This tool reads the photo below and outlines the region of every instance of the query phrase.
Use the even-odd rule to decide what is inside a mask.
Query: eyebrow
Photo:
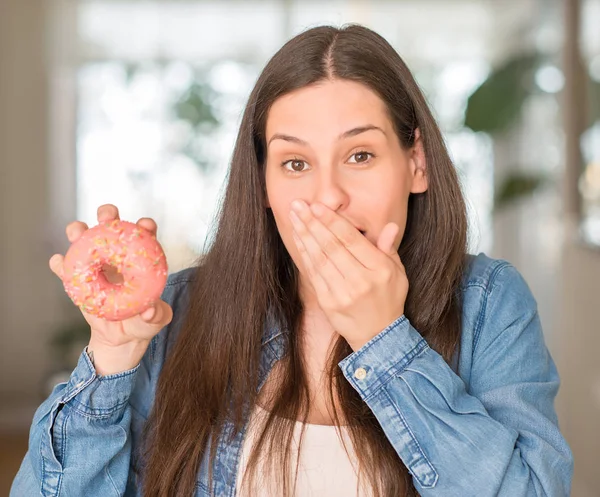
[[[353,137],[368,131],[375,130],[379,131],[387,136],[384,130],[377,126],[373,125],[363,125],[365,126],[356,127],[349,130],[345,132],[338,136],[338,140],[346,139],[352,137]],[[267,145],[267,148],[273,140],[279,139],[290,142],[298,144],[304,146],[308,146],[307,142],[299,138],[290,135],[279,133],[275,133],[270,139]]]

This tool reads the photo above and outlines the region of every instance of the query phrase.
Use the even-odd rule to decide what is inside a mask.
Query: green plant
[[[464,125],[476,132],[485,132],[493,135],[505,131],[515,124],[520,116],[523,105],[530,95],[535,92],[534,73],[540,61],[538,54],[523,54],[507,61],[491,73],[488,77],[469,97],[465,114]]]
[[[177,119],[184,121],[189,125],[193,132],[192,134],[181,150],[182,153],[194,161],[200,167],[206,171],[209,165],[206,159],[210,154],[204,153],[204,148],[206,135],[217,129],[220,123],[215,114],[214,103],[218,95],[216,91],[209,85],[199,78],[190,85],[190,86],[173,105],[173,112]]]
[[[549,179],[544,175],[540,173],[530,173],[514,170],[506,177],[497,190],[494,197],[494,209],[498,211],[510,205],[519,199],[526,197],[530,195],[544,185],[548,183]]]
[[[541,57],[534,53],[525,53],[510,59],[493,71],[488,77],[469,97],[465,114],[464,125],[474,131],[487,133],[494,137],[505,132],[515,125],[521,115],[522,109],[528,98],[537,91],[534,82],[534,74],[541,61]],[[544,173],[528,172],[523,172],[516,167],[509,171],[496,190],[494,201],[494,210],[499,211],[519,199],[530,195],[542,185],[546,183],[548,179]]]
[[[534,53],[518,54],[510,59],[490,73],[488,77],[469,97],[465,114],[464,125],[474,131],[488,133],[494,138],[510,129],[519,119],[524,105],[529,97],[540,91],[536,86],[534,80],[534,73],[544,61],[541,55]],[[524,172],[517,167],[509,170],[496,190],[494,201],[494,210],[499,210],[522,198],[529,196],[543,186],[552,182],[546,173],[538,172]],[[600,82],[587,78],[587,91],[589,107],[587,123],[590,127],[600,114]]]
[[[189,158],[205,172],[210,168],[210,162],[206,159],[211,155],[205,152],[206,146],[210,139],[209,135],[217,129],[221,124],[217,116],[215,104],[221,94],[208,83],[208,77],[211,67],[194,67],[194,78],[188,87],[175,97],[171,104],[170,112],[173,119],[186,123],[190,127],[191,133],[178,151]],[[132,85],[137,76],[146,67],[143,63],[129,62],[123,64],[127,84]],[[159,58],[154,62],[160,72],[172,61]]]

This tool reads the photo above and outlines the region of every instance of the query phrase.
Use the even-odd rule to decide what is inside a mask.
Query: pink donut
[[[160,297],[166,284],[168,272],[166,258],[161,246],[154,236],[148,231],[130,222],[114,220],[105,222],[85,231],[78,241],[72,244],[64,258],[64,273],[63,282],[66,292],[74,303],[83,311],[111,321],[120,321],[141,313]],[[122,276],[124,280],[122,284],[109,283],[101,269],[104,264],[114,266]]]

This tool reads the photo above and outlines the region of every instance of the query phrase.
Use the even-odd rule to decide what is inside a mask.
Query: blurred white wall
[[[2,342],[0,349],[0,427],[17,423],[24,427],[31,415],[30,406],[38,402],[40,385],[48,366],[45,340],[49,331],[61,318],[60,289],[47,264],[48,252],[43,244],[43,236],[50,221],[49,186],[49,129],[48,71],[45,49],[46,22],[43,1],[3,0],[0,4],[0,251],[0,330]]]
[[[556,345],[556,355],[562,382],[558,405],[561,427],[571,446],[575,457],[575,472],[572,496],[577,497],[592,497],[600,495],[600,474],[598,470],[598,461],[600,457],[600,361],[597,354],[600,349],[600,251],[582,246],[578,242],[566,243],[563,258],[563,278],[561,291],[562,309],[562,317]]]

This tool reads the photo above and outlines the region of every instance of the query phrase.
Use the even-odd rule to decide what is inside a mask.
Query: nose
[[[336,173],[335,169],[332,170],[322,171],[318,179],[312,202],[319,202],[336,212],[344,209],[348,205],[349,199],[347,190]]]

